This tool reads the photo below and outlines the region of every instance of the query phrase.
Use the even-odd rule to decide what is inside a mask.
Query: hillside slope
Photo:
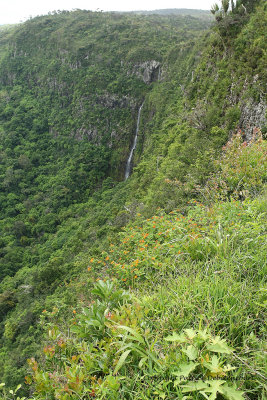
[[[60,398],[73,399],[91,397],[110,399],[182,399],[189,394],[192,399],[213,398],[233,400],[244,399],[264,399],[266,394],[265,377],[266,358],[264,354],[266,334],[264,327],[266,296],[266,258],[263,250],[266,246],[266,195],[251,199],[251,193],[266,182],[266,143],[259,139],[249,147],[243,145],[239,136],[228,144],[221,162],[222,172],[215,177],[215,182],[232,183],[234,178],[238,189],[239,174],[246,172],[245,183],[249,189],[246,200],[217,201],[208,207],[194,200],[186,216],[175,210],[167,214],[162,210],[146,220],[141,213],[117,238],[110,238],[110,244],[100,256],[92,257],[91,253],[80,256],[81,277],[65,287],[66,292],[79,292],[79,298],[70,311],[64,301],[49,310],[44,309],[41,323],[45,331],[44,356],[29,360],[30,373],[26,378],[26,382],[35,388],[33,399]],[[221,196],[225,196],[225,185],[217,191]],[[237,165],[243,165],[239,171]]]
[[[205,27],[204,23],[193,18],[151,17],[144,18],[140,17],[77,11],[73,13],[64,12],[51,16],[39,17],[1,35],[2,58],[0,71],[1,93],[1,189],[0,196],[2,211],[3,230],[8,237],[7,241],[15,251],[9,252],[6,240],[2,239],[3,256],[0,277],[13,274],[22,266],[25,247],[42,242],[47,234],[55,232],[61,220],[60,213],[72,204],[82,203],[92,195],[106,177],[110,177],[117,181],[123,179],[125,166],[135,129],[138,108],[160,73],[161,66],[172,46],[172,41],[189,43]]]
[[[260,249],[264,242],[264,202],[261,198],[265,181],[265,142],[256,138],[260,127],[264,136],[266,131],[266,5],[261,1],[255,11],[242,17],[229,14],[199,40],[195,39],[206,26],[205,22],[190,18],[121,15],[75,12],[37,18],[1,36],[1,207],[1,273],[4,278],[1,284],[1,377],[10,386],[19,383],[26,370],[25,360],[33,356],[42,360],[44,371],[32,361],[33,377],[26,378],[28,382],[35,381],[36,398],[62,398],[63,384],[83,396],[96,394],[101,398],[156,398],[183,398],[182,388],[173,388],[172,373],[183,374],[172,367],[176,362],[187,363],[180,353],[167,355],[162,339],[185,328],[208,329],[207,346],[211,346],[215,335],[224,336],[229,344],[221,354],[229,354],[216,360],[213,353],[205,355],[207,363],[220,363],[219,371],[204,375],[224,379],[226,363],[233,363],[230,346],[238,350],[236,354],[249,369],[240,368],[228,379],[242,382],[236,387],[245,390],[250,398],[264,398],[263,361],[259,355],[263,348],[263,327],[264,255]],[[141,360],[129,345],[129,335],[123,339],[127,345],[121,359],[117,341],[124,336],[112,330],[106,320],[107,305],[112,316],[113,308],[119,307],[115,320],[129,329],[121,328],[136,338],[141,332],[146,342]],[[88,307],[94,299],[92,288],[97,278],[116,281],[118,296],[111,308],[107,286],[105,295],[94,294],[104,303],[99,305],[99,314]],[[222,147],[237,130],[241,132],[243,139],[234,145],[243,151],[242,140],[257,142],[245,148],[245,156],[235,153],[237,164],[233,170],[233,158],[219,162]],[[123,182],[124,167],[135,129],[138,108],[143,101],[138,145],[135,153],[133,174],[127,182]],[[42,357],[40,315],[44,309],[56,330],[45,346],[46,364]],[[98,319],[100,334],[90,330],[84,335],[82,321],[89,312],[88,318]],[[75,323],[82,326],[69,337],[63,325],[72,325],[73,310],[80,313]],[[222,394],[227,398],[244,398],[230,385]],[[191,204],[195,197],[206,204],[195,211]],[[118,233],[129,223],[120,246]],[[153,375],[157,388],[154,393],[148,382]],[[159,228],[149,220],[154,214],[154,220],[162,218]],[[102,346],[92,364],[87,360]],[[80,398],[67,390],[64,398]],[[204,393],[212,393],[209,384],[204,384]],[[183,305],[177,316],[175,301]],[[99,380],[94,384],[87,383],[94,375]],[[123,296],[120,287],[131,291]],[[173,222],[172,212],[178,220],[183,224]],[[71,386],[78,377],[77,388]],[[85,347],[79,347],[85,337]],[[88,342],[88,334],[95,340]],[[203,370],[196,375],[203,378]]]
[[[58,13],[30,20],[23,24],[1,32],[0,101],[1,124],[0,129],[0,200],[1,204],[0,277],[2,281],[1,292],[1,345],[5,346],[0,370],[11,385],[18,380],[19,371],[37,340],[29,333],[35,326],[45,298],[56,290],[60,282],[75,274],[74,257],[85,248],[101,246],[107,231],[116,231],[124,223],[105,224],[110,215],[115,216],[123,206],[127,192],[125,185],[115,187],[124,177],[125,164],[132,144],[139,106],[160,76],[162,67],[174,43],[185,43],[192,49],[196,37],[206,29],[207,23],[191,17],[153,16],[146,17],[77,11]],[[7,313],[12,333],[4,335]],[[106,209],[111,201],[114,209]]]

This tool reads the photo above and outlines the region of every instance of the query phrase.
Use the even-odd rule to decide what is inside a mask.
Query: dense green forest
[[[210,11],[206,10],[185,9],[184,9],[178,8],[180,9],[161,9],[148,11],[144,10],[136,11],[129,12],[133,14],[150,15],[172,15],[187,16],[191,16],[208,20],[211,20],[212,18]]]
[[[266,331],[264,325],[266,301],[266,135],[267,131],[266,64],[267,5],[265,1],[246,0],[242,1],[223,1],[212,8],[214,22],[204,13],[197,11],[188,15],[176,12],[137,14],[81,11],[60,11],[31,19],[25,23],[0,29],[0,385],[0,395],[4,399],[147,399],[264,399],[266,395]],[[133,144],[140,104],[142,108],[137,143],[130,178],[124,181],[126,162]]]

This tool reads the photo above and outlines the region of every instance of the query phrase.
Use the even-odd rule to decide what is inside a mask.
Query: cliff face
[[[144,154],[138,159],[136,174],[136,188],[141,186],[144,191],[148,180],[152,182],[147,192],[150,204],[154,204],[155,196],[162,207],[172,208],[186,201],[186,197],[192,196],[197,187],[201,186],[210,172],[212,164],[207,162],[207,157],[211,159],[234,134],[241,131],[244,141],[251,141],[254,132],[260,130],[266,135],[266,108],[267,110],[266,83],[267,47],[264,38],[267,34],[266,6],[258,1],[259,7],[249,16],[244,16],[238,21],[236,15],[228,15],[214,27],[213,31],[205,38],[205,44],[198,42],[193,51],[189,52],[187,46],[171,51],[168,56],[171,61],[167,66],[163,63],[161,67],[164,72],[164,79],[161,79],[159,87],[153,89],[149,96],[149,104],[144,104],[144,129],[146,133],[140,146]],[[142,174],[148,167],[150,176]]]
[[[184,18],[153,16],[149,17],[76,11],[36,18],[10,31],[0,33],[1,52],[0,71],[0,199],[1,206],[0,271],[0,310],[3,353],[4,357],[0,360],[0,372],[10,386],[20,382],[19,375],[25,376],[24,362],[38,349],[39,332],[36,328],[42,310],[53,306],[61,295],[66,311],[72,310],[73,297],[88,296],[88,287],[83,282],[97,278],[99,263],[91,276],[76,287],[74,282],[83,269],[90,274],[92,254],[100,255],[110,238],[116,239],[118,231],[141,212],[148,219],[161,208],[169,213],[179,207],[181,221],[188,211],[188,206],[199,194],[216,167],[215,160],[230,137],[241,128],[249,141],[254,128],[266,129],[266,9],[262,3],[259,9],[242,23],[234,33],[218,31],[217,27],[205,34],[206,22],[195,18]],[[133,161],[133,172],[127,183],[123,182],[125,166],[136,128],[138,109],[143,102],[138,140]],[[138,235],[137,248],[141,260],[143,251],[139,244],[144,239]],[[103,276],[108,272],[109,256],[105,256]],[[168,228],[159,229],[157,242]],[[181,258],[177,248],[176,259]],[[133,262],[129,252],[129,265]],[[188,243],[192,237],[190,229]]]
[[[53,137],[68,136],[82,140],[89,140],[97,145],[107,146],[113,153],[110,169],[113,175],[120,177],[118,173],[126,159],[135,129],[138,106],[150,89],[150,84],[158,80],[160,64],[165,58],[172,44],[170,39],[175,33],[177,44],[184,40],[184,30],[188,31],[188,41],[193,40],[209,23],[194,18],[151,16],[144,21],[144,17],[133,15],[96,13],[76,11],[72,13],[63,12],[48,16],[36,18],[7,32],[1,32],[2,56],[0,75],[1,90],[7,91],[9,98],[8,103],[3,96],[0,106],[4,111],[8,104],[9,110],[7,114],[3,113],[3,124],[15,114],[21,100],[25,105],[25,96],[28,95],[30,109],[38,116],[39,133],[42,125],[43,131],[51,132]],[[16,87],[15,97],[9,94]]]
[[[242,80],[234,75],[230,89],[229,94],[226,99],[227,104],[233,107],[237,107],[239,111],[239,119],[236,128],[241,130],[246,141],[250,141],[252,138],[254,130],[258,128],[264,130],[267,124],[266,114],[267,108],[267,102],[263,92],[264,84],[263,82],[259,81],[259,75],[253,75],[251,76],[244,76]],[[234,129],[232,133],[236,132]],[[254,99],[252,96],[254,93]]]
[[[144,83],[149,84],[158,80],[160,75],[160,62],[159,62],[155,60],[151,60],[139,63],[133,65],[131,69],[128,73],[130,74],[134,74],[138,77],[142,79]]]
[[[96,13],[84,11],[63,12],[32,19],[23,24],[0,32],[0,146],[1,150],[0,181],[0,200],[4,215],[12,221],[4,224],[5,238],[0,244],[3,254],[1,259],[0,280],[7,275],[14,275],[22,266],[25,253],[47,235],[54,234],[61,223],[60,210],[88,200],[107,178],[117,183],[124,179],[125,167],[135,133],[139,106],[159,82],[160,66],[172,64],[168,54],[173,47],[173,35],[178,46],[187,44],[191,50],[196,39],[209,26],[206,21],[190,17],[141,16],[111,13]],[[7,245],[10,232],[15,248],[11,251]]]
[[[261,98],[257,103],[253,99],[249,99],[241,105],[240,109],[241,113],[239,121],[239,126],[242,132],[244,132],[245,139],[250,142],[256,129],[259,128],[262,130],[266,129],[267,123],[266,115],[267,109],[267,104],[265,99]]]

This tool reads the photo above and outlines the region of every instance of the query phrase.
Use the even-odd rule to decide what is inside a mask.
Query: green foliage
[[[164,342],[160,342],[158,337],[154,338],[150,344],[152,335],[149,329],[142,328],[143,321],[138,319],[136,327],[127,326],[116,323],[116,319],[120,318],[121,308],[113,309],[106,315],[99,302],[98,309],[103,316],[103,325],[106,329],[101,338],[93,335],[84,336],[81,326],[90,326],[90,322],[83,319],[83,315],[89,313],[76,314],[73,322],[78,329],[72,331],[76,336],[68,336],[56,326],[49,329],[49,336],[53,341],[44,348],[45,358],[41,365],[33,359],[28,360],[33,374],[26,377],[26,382],[30,384],[34,383],[35,389],[34,399],[40,399],[48,395],[56,398],[61,395],[64,399],[74,399],[77,395],[82,397],[87,395],[99,398],[132,398],[128,389],[128,376],[134,372],[145,380],[148,375],[155,385],[164,378],[168,383],[168,392],[173,395],[178,389],[184,393],[195,391],[202,393],[211,393],[213,399],[217,399],[217,392],[223,394],[226,399],[243,399],[242,393],[227,384],[219,378],[228,376],[229,372],[235,369],[226,363],[228,355],[232,354],[233,350],[220,337],[213,337],[206,329],[197,331],[186,329],[178,336],[175,332],[170,336],[165,337],[165,341],[175,343],[170,347],[165,347]],[[99,292],[99,286],[108,290],[112,282],[102,282],[95,285],[95,290]],[[129,308],[130,303],[125,303],[128,310],[128,323],[134,317],[135,311]],[[199,379],[193,388],[190,382],[192,378]],[[170,361],[173,357],[177,359],[175,363]]]
[[[153,15],[149,16],[111,13],[61,12],[33,19],[22,25],[0,32],[0,195],[1,207],[0,272],[2,281],[0,285],[0,376],[9,388],[16,386],[25,376],[30,388],[24,385],[19,393],[39,399],[72,398],[126,399],[243,398],[243,393],[252,400],[265,397],[264,354],[265,266],[266,200],[264,196],[266,177],[266,143],[260,138],[249,139],[252,132],[265,125],[263,115],[257,122],[255,116],[265,104],[266,69],[266,6],[262,3],[246,2],[247,14],[240,12],[237,3],[225,12],[213,31],[202,34],[208,23],[197,18]],[[122,182],[125,164],[136,125],[137,110],[144,100],[132,175],[127,182]],[[160,70],[155,71],[151,84],[146,85],[142,78],[143,62],[160,61]],[[30,359],[31,373],[26,371],[25,360]],[[240,129],[246,137],[233,135]]]
[[[265,199],[221,202],[209,207],[194,202],[188,215],[183,217],[179,212],[163,213],[145,221],[140,214],[136,223],[129,225],[121,235],[119,242],[111,243],[109,252],[104,252],[99,259],[91,258],[86,274],[96,269],[99,263],[105,266],[100,272],[102,279],[97,278],[91,293],[90,308],[80,301],[81,312],[73,309],[73,317],[67,323],[70,329],[66,330],[65,318],[60,310],[44,313],[45,327],[49,332],[44,352],[45,358],[29,361],[33,373],[25,378],[29,384],[33,383],[35,390],[34,399],[43,398],[48,392],[51,397],[64,396],[69,399],[90,394],[98,398],[121,398],[138,399],[141,392],[144,399],[157,398],[180,398],[189,392],[193,398],[223,398],[231,400],[244,398],[240,386],[250,398],[258,398],[264,390],[264,356],[259,354],[264,345],[264,332],[262,323],[264,318],[264,271],[266,260],[261,250],[264,246],[266,218],[264,211]],[[132,294],[123,290],[124,286],[136,288]]]
[[[104,179],[110,176],[119,181],[124,175],[124,165],[135,128],[135,121],[139,104],[151,88],[142,81],[142,67],[137,63],[154,60],[162,62],[172,45],[171,37],[175,34],[177,42],[184,41],[184,30],[188,31],[187,41],[194,38],[208,23],[192,18],[151,16],[144,19],[140,16],[76,11],[72,13],[61,12],[48,16],[32,19],[10,31],[0,31],[1,46],[5,51],[0,67],[0,155],[1,159],[0,176],[0,199],[2,208],[1,229],[3,236],[0,243],[1,257],[0,279],[14,275],[24,264],[25,258],[29,266],[36,265],[38,260],[28,263],[32,256],[30,248],[37,247],[51,234],[55,233],[64,218],[59,217],[72,205],[86,202],[101,185]],[[50,278],[44,285],[50,286],[55,278]],[[150,36],[150,46],[146,45]]]
[[[5,389],[5,385],[4,383],[0,383],[0,387],[1,393],[0,391],[1,400],[12,400],[10,399],[19,400],[24,400],[27,398],[25,397],[21,397],[17,396],[17,392],[18,392],[22,385],[20,384],[17,386],[15,390],[10,389],[8,393]]]
[[[236,0],[235,2],[232,0],[221,0],[220,8],[216,2],[212,7],[210,11],[214,15],[217,22],[217,27],[219,32],[224,36],[235,36],[240,30],[240,29],[248,20],[249,13],[251,13],[255,10],[256,6],[260,5],[264,3],[262,0]]]
[[[246,197],[258,195],[262,192],[265,186],[267,178],[266,173],[267,166],[266,151],[266,143],[262,139],[261,132],[256,132],[254,138],[254,142],[249,143],[243,142],[241,134],[236,135],[228,142],[224,148],[223,162],[217,163],[218,172],[207,183],[204,189],[200,189],[205,199],[210,199],[213,201],[216,199],[225,199],[231,197],[237,199],[245,199]]]

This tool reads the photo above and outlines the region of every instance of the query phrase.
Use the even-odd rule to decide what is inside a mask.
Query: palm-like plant
[[[222,6],[223,11],[225,15],[226,15],[229,9],[230,1],[231,0],[221,0]]]
[[[217,3],[215,3],[211,8],[211,12],[214,16],[219,10],[219,7]]]

